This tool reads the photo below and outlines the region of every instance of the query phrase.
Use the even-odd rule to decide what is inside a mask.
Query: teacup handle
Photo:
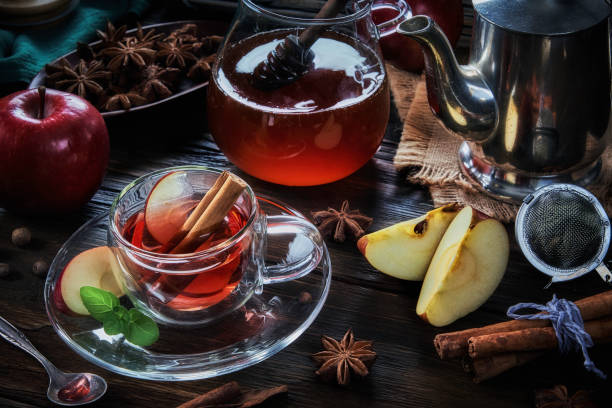
[[[307,220],[300,217],[288,215],[276,215],[272,216],[267,216],[267,238],[280,235],[294,235],[293,240],[288,244],[289,248],[282,262],[271,265],[266,265],[263,275],[263,283],[265,284],[285,282],[305,276],[318,266],[324,253],[325,248],[325,244],[321,235],[315,226]],[[292,259],[291,251],[299,251],[300,247],[308,252],[305,255]],[[309,245],[311,249],[307,248],[303,248],[303,245]]]

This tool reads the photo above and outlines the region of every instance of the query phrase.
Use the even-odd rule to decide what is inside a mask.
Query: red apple
[[[43,88],[20,91],[0,99],[0,206],[23,213],[63,213],[75,210],[87,202],[94,194],[102,181],[109,160],[109,144],[108,133],[102,116],[88,101],[73,94]]]
[[[406,0],[412,10],[412,15],[426,15],[432,18],[442,29],[453,46],[457,43],[461,33],[463,22],[463,9],[461,0]],[[424,60],[422,49],[416,41],[396,32],[381,33],[380,44],[385,59],[406,70],[413,72],[420,72],[424,66]],[[397,16],[398,12],[393,6],[389,5],[389,0],[376,0],[372,9],[372,18],[376,25],[391,20]]]

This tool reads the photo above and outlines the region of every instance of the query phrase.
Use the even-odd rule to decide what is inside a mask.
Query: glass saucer
[[[242,369],[257,363],[279,352],[293,342],[310,326],[321,310],[328,293],[331,280],[331,266],[327,247],[318,266],[306,276],[289,282],[264,285],[262,294],[256,294],[239,310],[204,327],[184,329],[160,326],[160,338],[155,344],[145,349],[127,342],[122,335],[110,336],[105,333],[100,323],[89,317],[69,316],[58,309],[53,300],[53,294],[62,271],[70,260],[79,253],[92,247],[106,245],[108,216],[104,214],[89,221],[73,234],[59,251],[50,267],[45,285],[44,296],[48,316],[56,332],[67,345],[87,360],[103,368],[124,375],[142,379],[169,381],[193,380],[214,377]],[[300,213],[288,206],[272,199],[258,196],[261,209],[268,215],[293,215],[304,217]],[[267,263],[279,263],[279,254],[284,253],[286,261],[291,255],[291,245],[276,243],[274,239],[268,239]],[[128,302],[123,296],[122,302]]]

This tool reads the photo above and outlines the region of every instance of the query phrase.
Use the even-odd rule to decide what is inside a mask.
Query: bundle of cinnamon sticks
[[[464,369],[472,375],[476,383],[480,382],[498,375],[510,369],[524,364],[544,354],[547,350],[556,349],[558,345],[556,334],[549,320],[513,320],[505,322],[461,331],[439,334],[434,339],[434,346],[441,359],[463,358]],[[583,317],[585,330],[590,334],[595,344],[612,341],[612,290],[579,300],[575,302]]]

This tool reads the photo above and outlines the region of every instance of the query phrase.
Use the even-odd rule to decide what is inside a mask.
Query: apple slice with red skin
[[[192,199],[194,191],[187,178],[187,174],[181,170],[167,174],[158,181],[150,192],[145,205],[145,221],[146,227],[150,235],[159,243],[163,245],[167,244],[181,228],[196,203]]]
[[[84,286],[90,286],[102,289],[110,292],[119,297],[124,294],[121,286],[118,281],[121,275],[120,267],[111,249],[105,246],[93,248],[82,252],[70,261],[60,275],[54,294],[54,303],[62,311],[69,311],[78,315],[90,315],[80,298],[80,289]]]
[[[63,271],[54,289],[52,299],[55,306],[58,310],[65,314],[72,315],[76,315],[76,313],[73,313],[68,307],[64,301],[61,292],[61,281],[63,277]]]

